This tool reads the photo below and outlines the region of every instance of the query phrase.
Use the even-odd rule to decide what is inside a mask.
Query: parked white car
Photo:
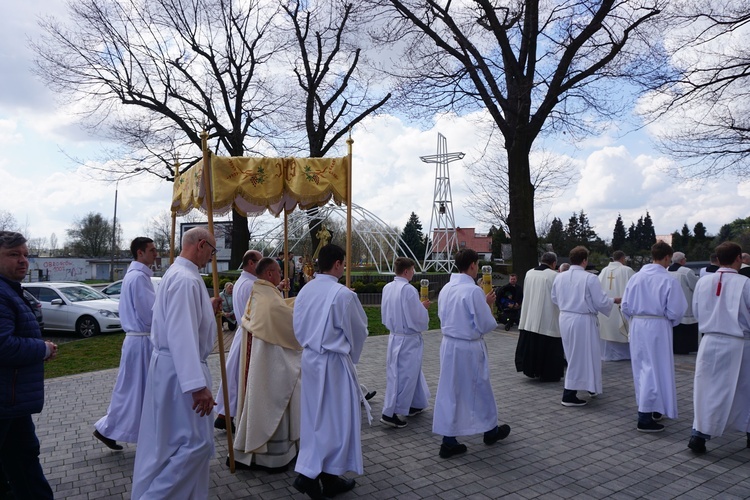
[[[41,302],[46,330],[76,331],[80,336],[87,338],[102,332],[122,331],[118,310],[118,302],[110,299],[105,295],[85,284],[68,282],[36,282],[34,283],[22,283],[22,287],[31,293],[35,298]]]
[[[101,294],[102,293],[111,299],[119,301],[122,285],[122,280],[118,280],[109,285],[101,290]],[[162,277],[151,277],[151,281],[153,285],[155,290],[157,289]]]

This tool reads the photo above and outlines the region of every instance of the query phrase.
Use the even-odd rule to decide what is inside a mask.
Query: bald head
[[[195,227],[184,233],[182,239],[182,248],[180,256],[192,262],[200,268],[203,268],[211,259],[215,253],[216,244],[214,236],[210,233],[206,227]]]
[[[741,255],[741,259],[743,264],[750,265],[750,254],[746,253],[742,253]]]
[[[242,270],[257,276],[256,269],[257,264],[263,257],[259,251],[255,250],[248,250],[243,256],[241,267]]]
[[[183,248],[196,245],[202,240],[206,240],[213,236],[206,227],[195,227],[185,232],[182,237],[181,244]]]

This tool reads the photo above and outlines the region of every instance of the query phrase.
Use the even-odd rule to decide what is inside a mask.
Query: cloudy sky
[[[0,210],[10,211],[31,238],[48,238],[54,233],[60,247],[73,220],[93,211],[112,218],[115,184],[92,180],[87,170],[76,165],[70,158],[93,159],[105,144],[75,125],[76,117],[64,103],[57,102],[31,72],[33,62],[27,39],[35,36],[38,14],[64,14],[64,3],[51,0],[14,1],[0,19],[0,195]],[[645,130],[623,134],[610,132],[575,145],[558,142],[559,151],[572,158],[572,167],[580,172],[580,179],[554,200],[536,207],[537,221],[549,221],[557,215],[565,222],[573,212],[584,210],[601,238],[610,239],[617,214],[621,213],[626,226],[649,210],[658,235],[703,222],[712,234],[723,224],[750,214],[750,182],[739,182],[735,179],[695,183],[675,182],[664,173],[671,160],[655,151]],[[438,131],[447,137],[449,151],[464,151],[467,158],[451,164],[451,182],[457,225],[487,230],[487,226],[476,222],[465,208],[472,180],[466,167],[475,160],[484,144],[477,134],[477,123],[485,118],[480,114],[463,117],[439,116],[419,127],[406,124],[396,117],[384,115],[369,119],[354,131],[354,200],[390,224],[402,227],[413,210],[420,216],[426,232],[430,221],[435,167],[421,162],[419,156],[435,153]],[[145,175],[119,182],[117,215],[126,241],[142,233],[151,218],[168,210],[172,184]],[[346,145],[342,143],[336,156],[346,155]]]

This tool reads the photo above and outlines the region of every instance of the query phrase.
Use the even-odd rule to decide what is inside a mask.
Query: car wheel
[[[100,329],[98,323],[94,317],[88,316],[83,316],[79,318],[76,324],[76,332],[82,337],[87,338],[91,337],[100,333]]]

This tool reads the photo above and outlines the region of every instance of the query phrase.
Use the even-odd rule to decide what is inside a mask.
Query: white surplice
[[[664,267],[658,264],[647,264],[628,282],[622,299],[622,311],[630,323],[630,340],[631,360],[638,411],[643,413],[658,412],[670,418],[677,418],[677,404],[674,374],[674,360],[672,346],[673,326],[679,324],[687,308],[687,303],[679,284]]]
[[[551,294],[552,286],[558,273],[545,265],[528,271],[524,280],[523,289],[524,299],[521,306],[519,329],[551,337],[560,338],[559,315],[559,309],[556,304],[552,302]]]
[[[607,315],[611,313],[614,302],[603,290],[596,276],[588,272],[582,266],[572,265],[569,270],[558,274],[552,288],[552,301],[560,308],[560,330],[565,354],[568,364],[565,379],[564,388],[570,390],[585,390],[601,394],[602,388],[600,341],[597,317],[598,312]]]
[[[687,301],[687,308],[680,322],[682,324],[695,324],[698,320],[694,317],[692,305],[693,294],[699,278],[695,274],[692,269],[685,266],[681,266],[675,271],[668,271],[670,275],[678,281]]]
[[[294,471],[314,479],[322,472],[337,475],[350,471],[363,474],[363,463],[361,445],[361,417],[360,400],[362,396],[354,365],[358,362],[367,336],[367,318],[356,294],[339,283],[335,276],[320,273],[301,289],[294,306],[293,320],[295,336],[304,350],[302,355],[300,449]]]
[[[497,323],[481,289],[467,273],[451,274],[450,280],[440,292],[438,299],[438,312],[443,336],[440,351],[440,374],[435,401],[433,421],[433,432],[443,436],[463,436],[491,431],[498,423],[497,407],[491,384],[487,349],[483,336],[496,329]]]
[[[721,436],[726,429],[744,432],[750,431],[750,280],[731,269],[722,267],[716,272],[700,279],[695,289],[693,297],[693,313],[699,323],[699,331],[704,334],[698,350],[694,383],[694,415],[693,428],[704,434],[714,437]],[[716,293],[720,279],[722,286],[718,297]]]
[[[423,347],[422,332],[428,328],[429,320],[428,311],[420,301],[418,291],[405,278],[397,276],[383,288],[381,306],[381,315],[383,323],[390,332],[386,363],[386,390],[382,414],[390,417],[394,414],[408,415],[410,408],[422,409],[427,407],[430,394],[422,369]]]
[[[252,292],[253,285],[257,277],[247,271],[243,271],[233,287],[233,306],[237,325],[229,352],[226,358],[226,370],[227,390],[229,398],[229,416],[236,417],[237,403],[237,398],[239,387],[240,366],[242,357],[241,349],[246,333],[242,327],[242,317]],[[220,383],[216,399],[216,413],[227,416],[223,392],[223,387]]]
[[[630,359],[630,348],[628,344],[627,327],[619,310],[615,310],[607,316],[602,314],[598,315],[603,361],[614,361]],[[612,298],[622,297],[626,285],[630,278],[635,274],[634,270],[618,261],[613,261],[599,273],[599,280],[605,293]],[[616,304],[614,308],[620,308]]]
[[[214,454],[214,444],[211,414],[201,417],[193,409],[192,392],[211,387],[211,376],[206,361],[213,348],[217,329],[212,304],[205,285],[194,263],[179,256],[166,273],[158,288],[154,307],[151,337],[154,348],[147,381],[134,467],[132,495],[133,500],[144,498],[204,499],[208,497],[209,479],[209,463]]]
[[[119,370],[107,414],[96,422],[95,427],[102,435],[113,440],[131,443],[137,442],[145,387],[153,347],[150,338],[152,318],[152,310],[155,298],[155,291],[151,281],[152,271],[149,267],[137,261],[132,261],[123,280],[119,304],[119,314],[122,326],[126,333],[122,346]]]

